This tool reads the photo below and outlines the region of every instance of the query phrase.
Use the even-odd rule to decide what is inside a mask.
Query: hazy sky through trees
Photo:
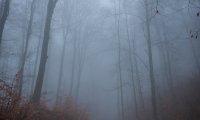
[[[178,118],[182,120],[198,120],[198,116],[199,110],[196,106],[200,105],[198,101],[200,96],[195,97],[200,76],[200,1],[198,0],[19,0],[0,0],[0,25],[2,29],[2,35],[0,45],[0,80],[18,85],[16,91],[21,91],[23,96],[36,102],[45,99],[50,107],[54,108],[55,104],[60,105],[67,98],[71,99],[82,108],[89,113],[91,120],[177,120]],[[19,85],[20,81],[24,84]],[[37,88],[41,87],[41,91]]]

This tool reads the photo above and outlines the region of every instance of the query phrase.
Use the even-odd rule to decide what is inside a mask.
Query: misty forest
[[[0,120],[200,120],[200,10],[200,0],[0,0]]]

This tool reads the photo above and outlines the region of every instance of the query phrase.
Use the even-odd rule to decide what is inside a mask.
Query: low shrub
[[[14,85],[10,85],[2,81],[0,83],[0,120],[89,120],[89,118],[88,114],[84,111],[80,110],[80,109],[70,98],[66,98],[65,102],[64,102],[61,104],[57,105],[52,109],[51,109],[47,106],[45,102],[40,102],[40,104],[35,104],[30,102],[30,100],[26,100],[25,98],[20,97],[16,91],[15,87]]]

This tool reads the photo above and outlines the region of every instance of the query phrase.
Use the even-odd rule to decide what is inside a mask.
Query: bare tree
[[[135,108],[136,119],[137,119],[139,120],[140,118],[138,111],[137,95],[137,92],[136,87],[137,89],[136,85],[136,81],[135,81],[136,79],[134,77],[134,69],[133,58],[132,54],[133,55],[132,51],[131,42],[129,30],[128,16],[126,12],[125,16],[126,30],[127,37],[128,41],[128,46],[129,58],[130,66],[131,72],[130,70],[131,74],[131,81],[133,84],[132,88],[133,87],[134,100]]]
[[[61,57],[59,73],[58,83],[56,97],[56,105],[57,105],[61,102],[61,98],[60,96],[61,92],[61,88],[63,75],[64,64],[64,60],[66,52],[67,39],[69,32],[70,23],[70,19],[72,14],[70,13],[69,12],[68,19],[66,27],[64,24],[65,19],[64,21],[66,15],[62,15],[65,17],[63,18],[62,19],[64,28],[63,31],[63,39],[64,37],[63,41],[62,50]],[[64,5],[64,7],[70,7],[65,5]],[[65,2],[68,4],[70,3]]]
[[[149,63],[149,74],[151,86],[152,102],[153,112],[153,116],[154,120],[158,120],[157,106],[156,91],[156,86],[154,72],[153,60],[152,47],[151,33],[150,30],[150,23],[151,19],[149,11],[149,5],[150,5],[148,1],[148,0],[143,1],[146,3],[144,3],[145,5],[145,15],[146,13],[145,17],[146,27],[146,31],[147,37],[146,35],[147,43],[148,55],[149,61],[148,59]]]
[[[77,14],[78,11],[77,0],[74,1],[75,5],[74,8],[75,6],[74,10],[75,8],[74,13],[75,11],[74,15],[75,13],[75,19],[74,17],[75,21],[74,19],[75,23],[73,37],[74,37],[73,40],[73,51],[72,64],[72,68],[70,82],[70,96],[74,95],[73,94],[74,83],[75,77],[76,65],[77,51],[77,41],[78,37],[77,39],[78,33],[77,34],[78,30],[78,23],[77,25],[78,21],[77,23],[78,19],[77,17],[78,13]]]
[[[31,85],[31,95],[33,93],[34,89],[34,85],[35,81],[37,78],[38,64],[40,57],[39,59],[40,55],[39,57],[40,51],[40,50],[43,38],[43,33],[45,25],[44,26],[45,21],[45,17],[44,14],[45,16],[45,12],[42,12],[42,15],[43,17],[41,17],[40,27],[41,26],[39,33],[39,38],[35,53],[36,53],[36,57],[34,61],[34,64],[33,77]],[[42,3],[42,8],[44,6]]]
[[[117,49],[117,55],[118,53],[117,57],[118,61],[117,65],[118,65],[119,82],[118,86],[119,84],[119,100],[120,98],[119,103],[120,107],[118,107],[122,110],[118,111],[121,113],[121,120],[125,120],[124,105],[124,101],[123,86],[122,75],[121,56],[121,42],[120,38],[121,40],[120,35],[120,23],[121,15],[120,17],[121,7],[120,0],[115,0],[114,3],[115,19],[116,34],[116,38],[118,42]]]
[[[32,101],[37,103],[37,102],[41,101],[40,100],[42,89],[44,78],[46,64],[48,56],[47,57],[48,51],[48,47],[50,36],[51,24],[54,11],[56,5],[58,0],[49,0],[48,3],[47,10],[46,21],[44,31],[44,35],[42,47],[40,62],[38,75],[34,91],[32,98]]]
[[[30,16],[29,20],[28,25],[26,36],[25,43],[25,48],[23,50],[23,54],[22,52],[20,67],[18,72],[20,77],[19,82],[19,94],[20,96],[22,91],[23,85],[24,69],[26,61],[27,52],[28,50],[28,46],[31,34],[32,28],[33,19],[33,15],[35,10],[35,1],[37,0],[33,0],[31,6]]]

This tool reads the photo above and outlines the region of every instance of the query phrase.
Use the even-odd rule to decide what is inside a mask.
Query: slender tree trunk
[[[167,42],[167,37],[165,33],[166,33],[165,27],[166,28],[164,21],[162,24],[163,26],[163,31],[164,43],[163,47],[164,45],[164,49],[166,53],[166,63],[167,69],[168,79],[170,91],[174,100],[176,97],[175,92],[174,94],[175,91],[174,90],[173,77],[172,72],[172,68],[170,56],[169,45]]]
[[[135,108],[136,119],[139,120],[140,118],[138,110],[137,94],[137,90],[136,87],[137,89],[136,85],[136,81],[135,80],[137,79],[134,79],[134,68],[132,52],[131,43],[129,31],[128,17],[127,14],[125,16],[126,28],[127,37],[129,46],[128,45],[129,53],[129,58],[131,70],[131,81],[133,84],[132,88],[133,87],[134,100]]]
[[[146,24],[147,41],[148,56],[149,60],[149,74],[151,86],[152,102],[153,112],[152,110],[153,114],[153,118],[154,120],[158,120],[157,107],[156,91],[156,86],[154,72],[153,62],[152,47],[152,43],[150,29],[150,23],[149,8],[148,0],[145,0],[145,4]]]
[[[115,24],[117,31],[118,49],[117,47],[118,53],[118,62],[119,78],[119,87],[120,85],[119,90],[120,99],[121,113],[121,120],[125,120],[124,106],[124,102],[123,87],[122,75],[121,60],[121,48],[120,33],[120,17],[121,19],[120,15],[121,9],[120,11],[121,7],[120,4],[120,0],[118,0],[118,6],[117,8],[117,3],[116,0],[115,1]],[[117,14],[117,10],[118,8],[118,16]]]
[[[141,103],[142,107],[145,113],[145,111],[144,100],[142,91],[141,80],[140,76],[138,62],[137,57],[136,53],[137,54],[136,50],[135,41],[135,34],[134,37],[132,41],[133,54],[132,52],[133,56],[134,66],[135,70],[135,74],[136,80],[135,81],[137,82],[136,87],[138,87],[139,99],[139,100]]]
[[[76,61],[76,57],[78,56],[76,56],[77,52],[77,46],[76,48],[77,42],[77,28],[75,28],[75,31],[73,43],[73,51],[72,66],[71,78],[70,83],[71,81],[70,88],[70,96],[74,95],[73,94],[74,81],[75,79],[74,80],[75,74]]]
[[[40,55],[39,57],[41,45],[43,41],[42,42],[43,38],[43,33],[45,25],[45,14],[46,14],[44,10],[41,15],[42,16],[40,20],[41,20],[40,26],[42,27],[40,27],[39,38],[38,43],[36,48],[36,52],[34,53],[36,53],[36,57],[34,61],[35,61],[33,65],[34,65],[33,76],[32,82],[31,85],[31,94],[33,94],[34,90],[35,81],[36,81],[38,73],[37,74],[38,70],[39,64],[38,66],[39,62],[38,64],[40,57],[39,59]],[[45,7],[44,2],[38,2],[41,4],[42,8],[44,8]]]
[[[82,28],[81,30],[82,24],[81,17],[79,13],[79,27],[80,25],[78,32],[79,32],[78,36],[79,34],[79,42],[78,46],[77,50],[78,48],[78,53],[77,53],[79,58],[78,59],[78,70],[77,75],[78,73],[77,78],[76,93],[76,100],[78,100],[80,91],[81,83],[81,76],[83,71],[84,65],[86,54],[86,44],[83,44],[86,42],[82,43],[81,40],[81,36]],[[86,40],[85,36],[82,36],[84,41],[85,40]]]
[[[2,43],[2,39],[4,28],[7,18],[9,14],[9,12],[10,0],[4,0],[2,1],[4,5],[3,8],[3,14],[1,18],[0,19],[0,45]]]
[[[31,9],[30,14],[31,12],[28,24],[28,28],[27,30],[25,43],[25,47],[23,51],[21,59],[21,63],[19,71],[20,77],[21,75],[19,82],[19,95],[21,95],[23,86],[23,83],[24,69],[26,61],[26,57],[28,48],[28,46],[31,34],[33,20],[33,16],[35,9],[35,0],[32,1]]]
[[[82,72],[81,70],[82,68],[81,63],[82,61],[80,48],[81,49],[80,47],[81,45],[81,24],[82,26],[81,22],[80,13],[79,14],[77,10],[77,22],[79,27],[77,29],[77,41],[78,39],[77,45],[77,49],[76,47],[77,51],[76,50],[77,54],[77,72],[76,70],[77,74],[76,77],[77,75],[77,83],[75,89],[75,99],[77,103],[78,101],[79,94],[80,90],[79,92],[80,88],[81,72]],[[76,2],[77,6],[77,8],[79,7],[79,3]]]
[[[159,29],[159,27],[160,26],[156,25],[156,29],[159,39],[160,47],[160,51],[159,51],[162,56],[163,60],[162,58],[163,63],[164,61],[163,65],[165,69],[164,70],[165,74],[164,72],[164,76],[167,78],[167,82],[171,95],[172,95],[172,99],[174,99],[175,95],[174,94],[173,79],[171,68],[171,62],[170,57],[169,46],[167,42],[166,29],[165,31],[166,26],[165,28],[165,24],[166,23],[162,22],[162,26],[163,30]],[[162,33],[159,31],[163,31]],[[161,36],[162,34],[163,38]]]
[[[166,31],[166,27],[164,22],[163,19],[161,23],[162,25],[162,29],[160,29],[160,27],[157,23],[156,25],[156,29],[155,27],[157,34],[158,38],[160,47],[159,46],[159,51],[162,63],[160,64],[162,65],[164,69],[161,71],[165,72],[161,75],[165,78],[166,78],[166,83],[169,90],[170,95],[171,95],[170,99],[171,101],[170,103],[171,113],[175,113],[176,109],[175,111],[176,107],[175,109],[176,103],[175,105],[176,96],[174,92],[173,80],[171,65],[170,53],[169,49],[169,45],[167,40]],[[157,92],[158,98],[159,100],[158,105],[160,105],[160,111],[158,110],[160,113],[161,118],[169,119],[173,117],[174,115],[171,114],[167,116],[169,117],[163,116],[164,114],[164,110],[162,104],[162,97],[159,91]],[[155,22],[157,22],[156,20]]]
[[[66,34],[64,31],[64,40],[62,48],[62,52],[61,57],[59,73],[58,83],[56,97],[56,105],[59,105],[61,101],[61,99],[60,95],[61,91],[62,79],[63,75],[64,61],[65,55],[66,51],[65,53],[66,49],[66,44],[68,33],[69,25],[67,28]]]
[[[72,68],[70,82],[71,82],[70,85],[70,93],[69,93],[71,97],[73,95],[74,83],[75,73],[76,69],[74,68],[76,68],[76,64],[77,52],[77,38],[78,40],[77,35],[78,37],[77,30],[78,24],[77,23],[78,19],[77,21],[77,16],[78,12],[76,11],[78,11],[77,4],[77,0],[75,0],[75,4],[74,2],[75,6],[75,25],[76,23],[74,31],[73,47],[73,51],[72,64]]]
[[[82,68],[82,60],[80,57],[79,61],[80,60],[78,64],[78,73],[77,78],[78,76],[77,80],[76,93],[76,100],[78,100],[80,91],[81,82]],[[80,51],[79,50],[79,52],[80,52]],[[80,55],[80,54],[79,53],[79,55]]]
[[[4,0],[0,1],[0,17],[1,19],[3,14],[4,4],[3,5],[4,1],[3,1]]]
[[[136,80],[138,82],[137,86],[138,84],[138,90],[139,94],[143,109],[145,110],[144,105],[143,93],[142,92],[141,81],[139,71],[138,63],[136,55],[135,41],[133,39],[133,56],[134,54],[133,58],[135,65],[133,66],[135,66]]]
[[[58,0],[50,0],[48,1],[47,12],[46,21],[44,31],[44,35],[42,47],[40,62],[38,75],[34,91],[32,98],[32,101],[36,103],[38,103],[40,100],[42,89],[44,78],[46,64],[48,56],[47,57],[48,51],[48,47],[50,36],[50,32],[52,19],[55,7]]]
[[[58,83],[56,97],[56,104],[58,105],[60,103],[61,99],[60,95],[62,82],[63,71],[64,63],[65,49],[66,51],[66,44],[65,46],[66,42],[65,43],[66,40],[66,38],[64,42],[63,45],[63,49],[62,47],[63,51],[62,49],[61,59],[59,73]]]
[[[144,103],[143,92],[142,94],[141,80],[139,71],[138,60],[137,58],[139,58],[139,56],[137,56],[137,53],[135,43],[136,45],[135,40],[135,30],[134,33],[132,34],[134,34],[132,42],[133,54],[132,52],[133,56],[133,58],[135,70],[136,77],[135,75],[137,84],[136,86],[138,86],[138,90],[141,104],[142,104],[143,110],[145,111]],[[141,57],[140,60],[142,60]],[[144,63],[146,62],[141,62]]]

